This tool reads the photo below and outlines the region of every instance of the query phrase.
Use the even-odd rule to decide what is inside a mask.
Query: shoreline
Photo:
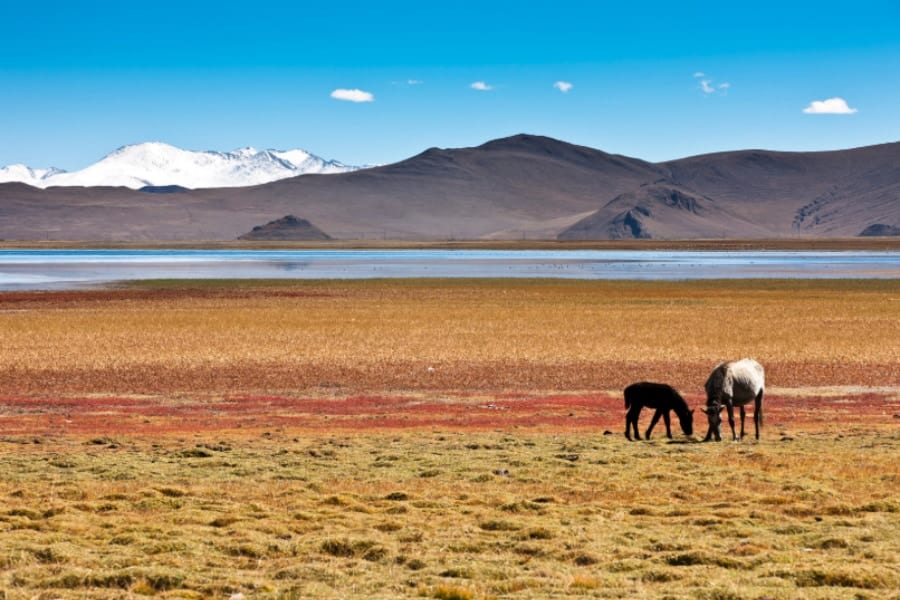
[[[877,238],[806,238],[738,239],[656,240],[604,240],[582,241],[530,240],[424,240],[418,241],[384,240],[279,241],[261,242],[191,240],[187,241],[0,241],[0,250],[33,249],[63,250],[68,249],[98,249],[155,250],[178,249],[263,250],[314,249],[333,250],[337,249],[420,250],[426,249],[449,250],[645,250],[649,251],[670,250],[699,250],[722,251],[757,250],[862,250],[900,251],[900,237],[881,237]]]

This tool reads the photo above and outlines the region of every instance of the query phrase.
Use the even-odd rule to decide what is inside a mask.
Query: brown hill
[[[188,190],[156,195],[120,188],[53,188],[42,190],[19,184],[0,184],[0,238],[10,240],[230,240],[282,215],[301,214],[336,238],[371,237],[401,239],[553,238],[572,234],[572,226],[590,216],[590,227],[580,224],[582,235],[616,237],[635,233],[657,237],[761,237],[857,235],[872,224],[900,227],[900,143],[832,152],[790,153],[755,150],[704,155],[656,164],[538,136],[520,135],[489,142],[476,148],[433,149],[391,165],[344,174],[303,176],[247,188]],[[670,191],[681,198],[665,200]]]
[[[865,229],[858,235],[868,237],[877,237],[900,236],[900,227],[889,226],[884,224],[872,224]]]
[[[331,240],[330,236],[307,220],[299,218],[293,215],[289,215],[262,225],[256,226],[249,232],[238,237],[239,240],[252,241],[310,241]]]

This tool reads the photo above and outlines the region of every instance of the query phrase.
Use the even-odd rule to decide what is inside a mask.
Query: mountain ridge
[[[258,150],[252,147],[243,147],[229,152],[185,150],[163,142],[145,142],[121,146],[94,163],[80,170],[69,172],[54,168],[36,169],[19,164],[0,167],[0,182],[17,181],[41,188],[58,187],[126,187],[131,188],[178,186],[190,189],[249,186],[306,174],[326,174],[347,172],[359,168],[331,160],[326,160],[305,150]]]
[[[210,188],[164,194],[147,194],[123,188],[12,188],[0,183],[0,239],[146,240],[230,240],[285,215],[300,215],[335,239],[556,239],[581,221],[577,240],[648,236],[657,239],[828,237],[855,237],[874,224],[884,226],[867,230],[889,232],[900,226],[900,142],[840,151],[784,152],[753,150],[715,153],[656,163],[535,135],[521,134],[466,148],[430,148],[398,163],[330,175],[304,175],[241,188]]]

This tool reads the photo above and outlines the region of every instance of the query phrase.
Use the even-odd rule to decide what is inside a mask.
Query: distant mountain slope
[[[451,149],[432,148],[416,156],[394,164],[328,177],[307,177],[282,180],[257,189],[272,202],[284,202],[296,214],[302,214],[329,232],[376,232],[389,237],[480,238],[505,229],[519,230],[558,216],[589,211],[605,200],[660,175],[659,168],[646,162],[569,144],[541,136],[519,135],[471,148]],[[209,190],[200,194],[229,200],[236,206],[246,201],[246,194],[222,194]]]
[[[442,239],[562,238],[601,239],[620,237],[687,238],[822,236],[856,236],[872,224],[900,228],[900,143],[831,152],[790,153],[755,150],[697,156],[656,164],[534,135],[517,135],[470,148],[432,149],[395,164],[326,176],[306,175],[243,188],[218,188],[150,194],[122,188],[50,188],[43,190],[19,184],[0,184],[0,239],[75,239],[232,240],[259,225],[287,215],[301,215],[335,238]]]
[[[122,147],[86,168],[76,172],[67,172],[56,169],[36,170],[20,165],[0,168],[0,182],[16,181],[43,188],[52,186],[83,187],[106,186],[132,188],[178,186],[191,189],[250,186],[310,173],[340,173],[356,169],[335,161],[327,161],[303,150],[278,151],[244,148],[230,152],[200,152],[185,150],[160,142],[150,142]]]
[[[558,240],[681,238],[686,239],[716,235],[720,237],[756,237],[767,235],[767,230],[731,212],[711,199],[677,186],[656,183],[641,186],[637,189],[618,196],[606,204],[602,208],[559,233]]]

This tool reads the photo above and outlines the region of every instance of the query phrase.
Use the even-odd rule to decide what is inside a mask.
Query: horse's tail
[[[762,428],[764,419],[763,404],[763,400],[764,390],[760,389],[758,393],[758,412],[759,416],[758,420],[760,428]]]
[[[624,390],[624,405],[625,409],[629,409],[631,405],[631,385]]]

